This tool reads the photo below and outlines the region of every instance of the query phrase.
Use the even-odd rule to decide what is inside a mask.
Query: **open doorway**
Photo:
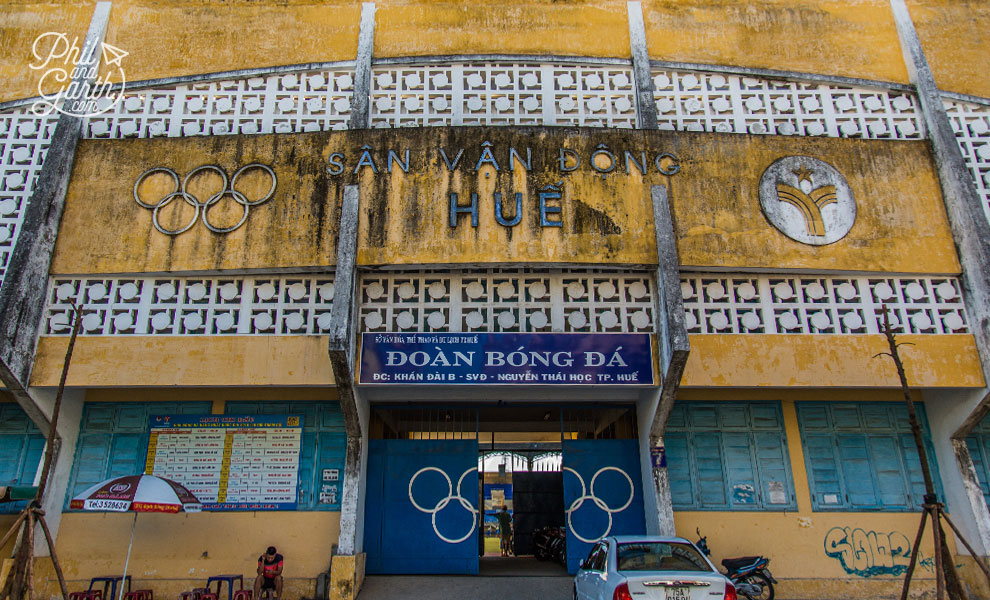
[[[502,402],[489,404],[374,406],[369,429],[368,479],[365,510],[365,542],[369,573],[429,573],[537,576],[565,576],[574,557],[588,554],[587,542],[608,534],[623,511],[637,514],[642,529],[642,502],[632,502],[641,495],[635,482],[639,471],[634,408],[620,405],[558,405],[512,404]],[[498,514],[504,505],[512,521],[512,534],[503,557]],[[637,464],[612,464],[613,444],[621,442]],[[586,486],[596,487],[602,502],[587,502]],[[614,486],[622,497],[608,497]],[[605,501],[609,511],[599,510]]]

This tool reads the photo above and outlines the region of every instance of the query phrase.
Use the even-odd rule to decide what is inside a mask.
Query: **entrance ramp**
[[[505,600],[509,599],[572,600],[573,578],[565,576],[465,576],[431,575],[401,576],[379,575],[367,577],[356,600]]]

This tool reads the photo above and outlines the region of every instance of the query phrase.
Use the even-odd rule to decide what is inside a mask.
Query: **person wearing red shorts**
[[[267,547],[266,553],[260,556],[258,560],[257,575],[254,586],[253,599],[259,600],[262,590],[274,590],[274,600],[281,599],[282,586],[283,555],[279,554],[274,546]]]

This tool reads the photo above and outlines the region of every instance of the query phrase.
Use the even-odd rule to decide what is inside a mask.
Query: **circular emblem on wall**
[[[777,160],[764,171],[759,185],[759,198],[763,213],[773,226],[793,240],[810,245],[825,245],[833,243],[846,236],[855,222],[857,210],[852,192],[844,177],[832,166],[818,159],[806,156],[789,156]]]

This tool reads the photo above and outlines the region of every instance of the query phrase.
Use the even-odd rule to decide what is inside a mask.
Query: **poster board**
[[[144,472],[174,480],[187,487],[203,504],[203,510],[225,511],[234,510],[296,510],[297,504],[298,476],[302,434],[302,418],[296,415],[154,415],[150,417],[149,441]]]

